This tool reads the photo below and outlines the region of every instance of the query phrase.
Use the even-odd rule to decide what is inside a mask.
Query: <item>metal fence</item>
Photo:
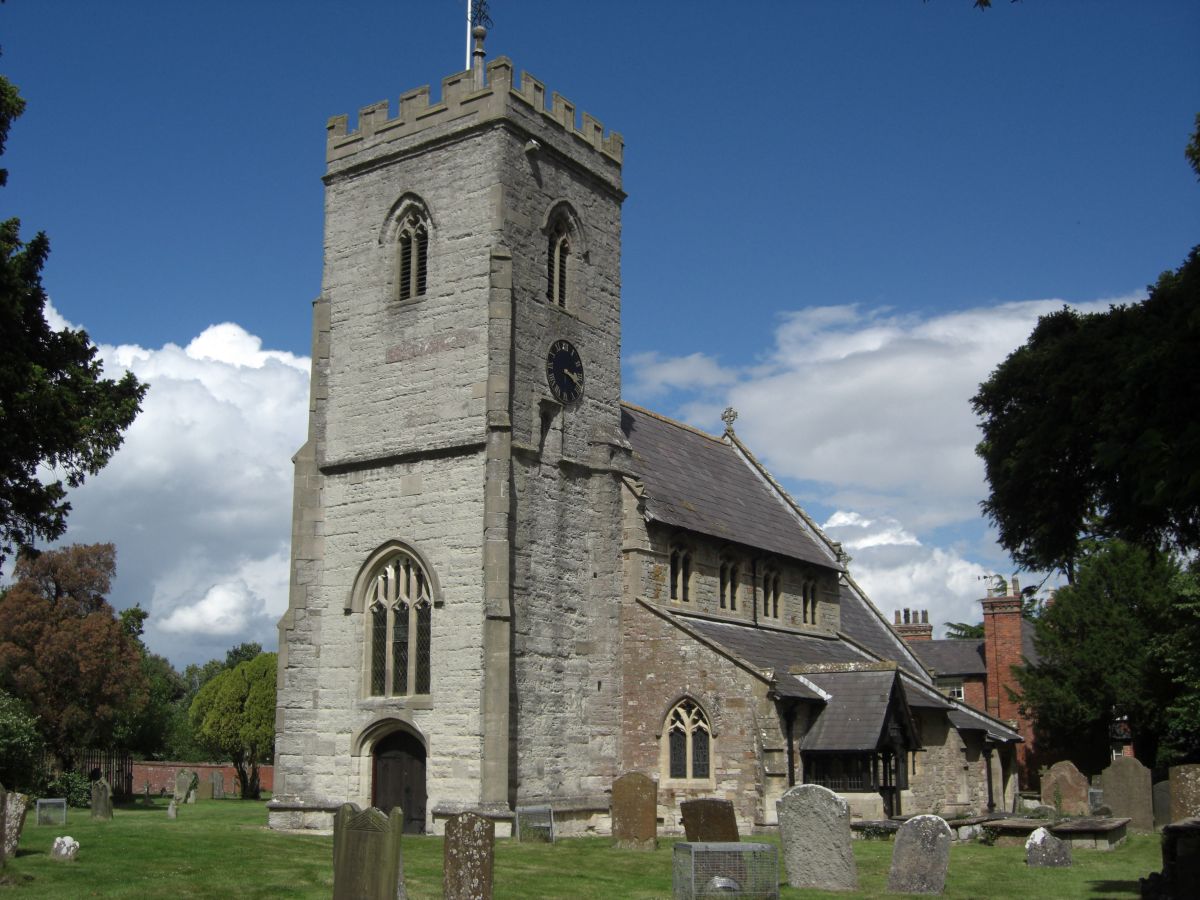
[[[772,844],[745,842],[684,842],[675,844],[673,854],[673,895],[676,900],[699,900],[703,898],[752,898],[756,900],[779,900],[779,886],[777,848]]]

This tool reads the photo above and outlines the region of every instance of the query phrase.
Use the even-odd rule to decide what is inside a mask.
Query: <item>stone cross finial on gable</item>
[[[726,433],[733,433],[733,424],[737,417],[737,411],[731,406],[725,409],[721,417],[726,427]]]

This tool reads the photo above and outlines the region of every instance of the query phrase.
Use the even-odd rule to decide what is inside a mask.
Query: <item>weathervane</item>
[[[475,27],[493,28],[493,22],[489,14],[487,0],[468,0],[467,7],[467,25],[466,58],[465,68],[469,70],[472,66],[472,33]]]

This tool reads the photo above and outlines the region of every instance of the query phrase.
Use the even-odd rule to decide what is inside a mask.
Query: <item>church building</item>
[[[657,778],[663,832],[679,831],[679,802],[696,796],[730,799],[744,831],[776,825],[776,800],[794,783],[821,783],[842,794],[861,818],[932,811],[946,815],[1012,807],[1016,789],[1015,747],[1022,738],[1010,725],[939,691],[932,674],[854,582],[847,558],[739,440],[730,409],[723,434],[711,435],[622,401],[620,387],[622,138],[501,57],[484,64],[483,29],[476,29],[473,68],[444,79],[436,102],[427,86],[360,111],[354,130],[343,115],[328,122],[323,281],[315,306],[308,439],[296,456],[289,609],[280,621],[275,790],[268,817],[275,828],[328,828],[340,803],[402,808],[410,832],[440,832],[447,818],[468,808],[490,817],[506,834],[517,806],[549,804],[564,833],[607,832],[611,781],[632,770]]]

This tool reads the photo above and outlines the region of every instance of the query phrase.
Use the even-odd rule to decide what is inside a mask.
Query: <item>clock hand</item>
[[[563,370],[567,376],[577,385],[580,383],[580,379],[575,373],[568,369]]]

